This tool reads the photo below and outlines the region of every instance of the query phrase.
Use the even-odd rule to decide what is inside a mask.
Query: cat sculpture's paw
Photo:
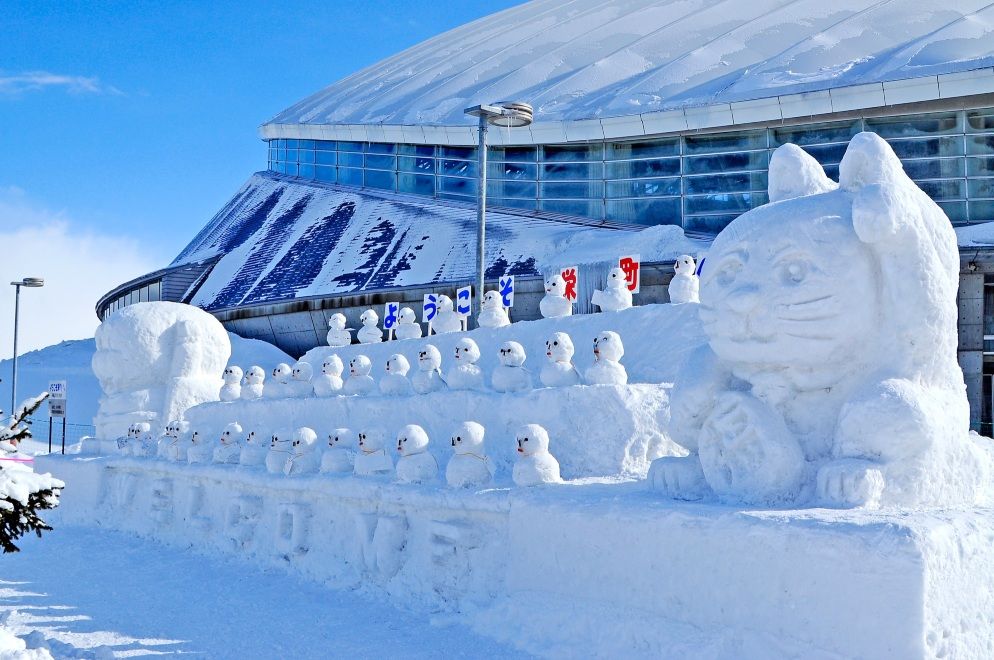
[[[871,462],[857,459],[842,459],[826,464],[820,468],[817,475],[817,497],[826,504],[848,508],[862,506],[875,509],[879,504],[885,481],[879,466]]]
[[[701,464],[708,484],[723,499],[753,504],[771,504],[789,502],[798,495],[805,463],[803,454],[797,441],[789,431],[779,413],[751,395],[741,392],[724,392],[716,399],[713,410],[704,423],[699,438]]]
[[[664,457],[654,460],[650,466],[647,479],[651,488],[673,499],[690,500],[699,500],[709,491],[699,458],[694,454],[684,457]]]

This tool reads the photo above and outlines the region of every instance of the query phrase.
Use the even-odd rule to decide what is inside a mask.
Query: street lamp
[[[17,361],[17,343],[18,335],[19,305],[20,287],[39,288],[44,286],[44,278],[29,277],[9,284],[15,287],[15,306],[14,325],[13,348],[11,394],[11,406],[10,410],[12,415],[16,414]]]
[[[510,128],[529,126],[533,120],[533,110],[530,104],[522,102],[500,102],[496,105],[477,105],[464,110],[465,114],[478,117],[478,215],[477,252],[477,291],[476,295],[478,308],[482,303],[484,288],[485,266],[484,260],[485,244],[485,223],[487,172],[487,145],[486,138],[488,125]]]

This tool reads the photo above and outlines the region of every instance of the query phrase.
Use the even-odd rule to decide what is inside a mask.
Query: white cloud
[[[21,289],[19,354],[65,340],[91,337],[98,322],[94,309],[97,299],[117,285],[164,266],[159,256],[151,254],[132,238],[97,233],[80,229],[65,212],[55,212],[31,201],[21,189],[0,187],[0,358],[9,358],[12,353],[14,304],[14,288],[8,283],[26,277],[44,277],[44,288]]]
[[[18,95],[26,92],[43,90],[49,88],[61,88],[71,93],[80,94],[123,94],[117,88],[103,83],[96,77],[58,74],[45,71],[29,71],[31,72],[9,73],[0,72],[0,94],[13,95]]]

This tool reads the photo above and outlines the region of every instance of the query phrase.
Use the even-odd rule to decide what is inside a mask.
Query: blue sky
[[[27,291],[22,301],[22,348],[40,347],[65,338],[91,336],[96,320],[92,310],[97,297],[118,283],[167,264],[254,171],[266,168],[264,143],[258,139],[257,126],[292,103],[357,70],[451,28],[514,5],[521,0],[403,2],[398,0],[264,2],[259,0],[187,2],[5,0],[0,17],[0,243],[21,246],[0,265],[0,283],[36,274],[48,278],[46,289]],[[13,292],[0,290],[0,357],[9,356]]]

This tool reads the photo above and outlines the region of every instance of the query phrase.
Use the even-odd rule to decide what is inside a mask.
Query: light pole
[[[478,311],[482,302],[484,290],[485,266],[485,225],[487,174],[487,131],[489,125],[511,128],[528,126],[533,120],[533,110],[530,104],[522,102],[500,102],[496,105],[477,105],[464,110],[465,114],[478,117],[478,228],[477,237],[477,287],[476,298]]]
[[[17,361],[17,347],[18,333],[19,311],[19,303],[20,289],[22,286],[32,288],[39,288],[44,286],[44,278],[29,277],[19,281],[9,283],[15,287],[15,304],[14,327],[13,346],[11,394],[11,406],[10,411],[12,416],[16,414]]]

